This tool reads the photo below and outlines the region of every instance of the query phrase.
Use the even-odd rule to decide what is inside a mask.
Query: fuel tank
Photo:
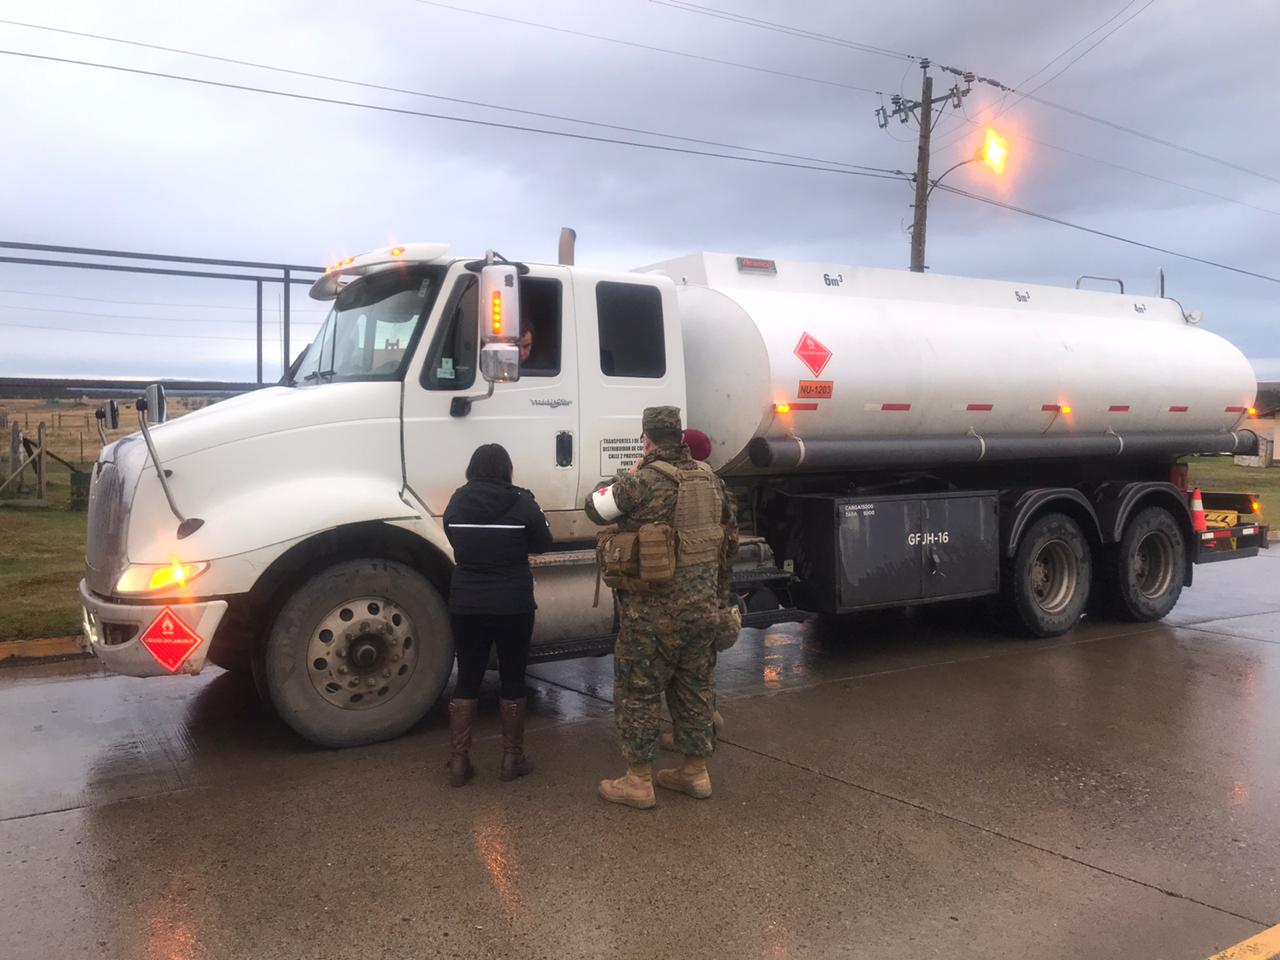
[[[1173,299],[813,263],[751,260],[716,254],[698,254],[646,268],[670,276],[676,283],[684,338],[689,422],[713,438],[712,464],[727,474],[852,467],[928,466],[945,462],[1241,451],[1253,436],[1241,428],[1257,391],[1253,367],[1232,343],[1190,322]]]

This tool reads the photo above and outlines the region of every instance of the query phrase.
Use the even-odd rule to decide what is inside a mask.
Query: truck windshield
[[[299,361],[293,383],[313,384],[335,381],[398,379],[401,375],[406,361],[437,295],[444,268],[437,266],[398,266],[357,278],[341,289],[320,330]]]

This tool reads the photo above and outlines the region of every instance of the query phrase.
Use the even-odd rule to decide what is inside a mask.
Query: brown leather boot
[[[602,780],[599,784],[599,793],[605,800],[639,809],[648,809],[657,805],[653,787],[651,764],[631,764],[623,777],[611,780]]]
[[[469,755],[472,737],[472,729],[478,706],[478,700],[465,700],[451,699],[449,703],[449,727],[451,752],[447,763],[450,785],[454,787],[460,787],[473,777],[474,771]]]
[[[683,793],[694,798],[703,799],[711,797],[712,788],[705,758],[685,756],[681,766],[660,770],[656,775],[655,779],[658,786]]]
[[[524,754],[523,745],[526,716],[527,698],[521,698],[516,700],[500,700],[500,709],[503,745],[503,753],[499,778],[503,781],[511,781],[533,772],[535,764]]]

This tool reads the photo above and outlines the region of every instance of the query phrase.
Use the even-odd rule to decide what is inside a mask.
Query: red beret
[[[700,461],[706,461],[711,453],[711,442],[708,436],[703,432],[693,428],[683,430],[683,442],[688,446],[693,459]]]

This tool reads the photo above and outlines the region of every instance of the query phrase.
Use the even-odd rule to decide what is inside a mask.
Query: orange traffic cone
[[[1190,508],[1193,525],[1193,530],[1198,533],[1204,533],[1207,529],[1207,525],[1205,511],[1202,500],[1201,490],[1197,486],[1194,490],[1191,497]]]

